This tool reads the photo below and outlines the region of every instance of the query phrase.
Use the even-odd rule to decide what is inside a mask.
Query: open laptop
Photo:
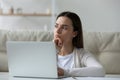
[[[7,44],[7,50],[8,60],[9,72],[10,76],[18,77],[31,78],[59,78],[57,72],[57,62],[56,51],[55,46],[53,42],[29,42],[25,41],[27,42],[17,41],[8,41]]]

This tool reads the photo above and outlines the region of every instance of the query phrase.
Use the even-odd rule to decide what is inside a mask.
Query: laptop
[[[29,42],[15,41],[9,41],[6,43],[7,47],[8,63],[9,71],[9,75],[15,77],[32,78],[59,78],[57,72],[57,57],[55,45],[52,41],[50,42],[31,42],[33,41]]]

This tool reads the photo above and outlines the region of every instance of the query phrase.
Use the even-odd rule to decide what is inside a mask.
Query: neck
[[[64,56],[69,54],[72,53],[74,48],[72,44],[67,45],[66,46],[64,45],[61,49],[59,53],[59,55]]]

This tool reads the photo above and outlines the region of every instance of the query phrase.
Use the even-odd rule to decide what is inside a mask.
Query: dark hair
[[[79,16],[75,13],[69,11],[63,12],[58,15],[56,19],[57,19],[62,16],[68,17],[70,20],[71,18],[72,24],[74,31],[77,31],[77,36],[73,38],[73,42],[72,40],[73,46],[74,46],[78,48],[83,48],[84,47],[83,44],[83,37],[82,24]]]

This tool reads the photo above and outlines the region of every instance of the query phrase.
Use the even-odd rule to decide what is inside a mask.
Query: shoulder
[[[81,55],[92,56],[94,55],[87,50],[83,48],[75,48],[76,52]]]
[[[83,48],[76,48],[76,55],[80,57],[81,59],[81,60],[85,61],[90,58],[96,59],[96,58],[92,53],[87,50]]]
[[[87,50],[82,48],[77,49],[79,48],[75,49],[77,50],[77,56],[79,56],[81,60],[81,65],[84,66],[88,65],[90,63],[91,64],[95,62],[97,62],[97,60],[95,56]]]
[[[87,62],[88,58],[93,57],[91,53],[87,50],[86,50],[83,48],[74,48],[74,56],[76,57],[74,57],[77,62],[76,63],[77,66],[80,62],[81,67],[84,67],[86,64],[86,60]]]

